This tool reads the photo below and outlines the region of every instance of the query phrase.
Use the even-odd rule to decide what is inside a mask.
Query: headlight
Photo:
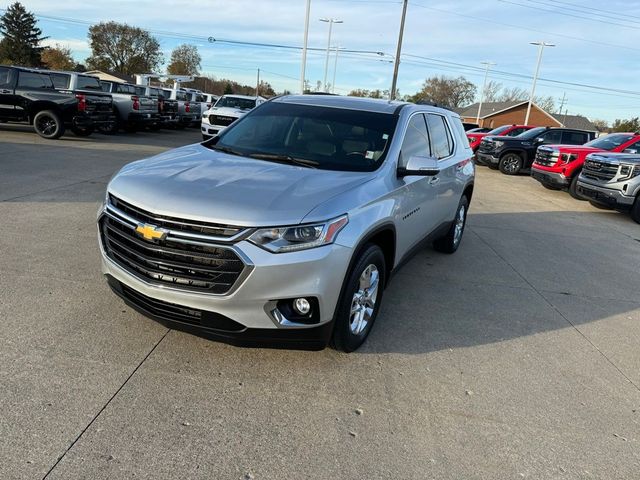
[[[637,166],[626,164],[622,164],[620,167],[619,172],[621,179],[626,179],[633,178],[640,175],[640,165],[635,165]]]
[[[348,222],[347,214],[323,223],[259,229],[251,235],[248,240],[261,247],[274,253],[281,253],[302,250],[316,247],[332,243],[337,235]]]
[[[560,156],[560,160],[564,163],[570,163],[577,159],[577,154],[561,154]]]

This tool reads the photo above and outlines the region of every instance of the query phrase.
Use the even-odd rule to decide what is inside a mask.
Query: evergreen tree
[[[0,33],[3,37],[0,43],[0,62],[33,67],[41,66],[41,52],[44,47],[40,47],[40,43],[47,38],[42,36],[42,32],[37,26],[37,21],[32,13],[27,11],[21,3],[15,2],[6,9],[5,13],[0,19]]]

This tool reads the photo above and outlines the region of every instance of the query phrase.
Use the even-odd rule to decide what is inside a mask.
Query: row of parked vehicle
[[[180,128],[199,125],[202,115],[217,102],[218,96],[203,93],[197,90],[183,88],[173,89],[107,81],[102,81],[97,77],[81,73],[33,69],[10,66],[0,66],[0,122],[17,122],[31,124],[39,135],[48,139],[58,139],[69,129],[79,136],[87,136],[97,130],[106,133],[114,133],[121,129],[131,132],[146,128],[156,130],[163,127]]]
[[[523,125],[505,125],[494,129],[474,129],[467,131],[467,137],[474,152],[476,163],[500,170],[503,174],[514,175],[527,171],[547,189],[568,191],[571,196],[580,200],[587,200],[596,207],[613,209],[629,213],[634,221],[640,224],[640,133],[616,133],[596,138],[594,132],[564,128],[535,127]]]

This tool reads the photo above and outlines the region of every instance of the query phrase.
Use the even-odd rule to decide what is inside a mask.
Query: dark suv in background
[[[57,139],[63,135],[66,128],[71,128],[76,135],[85,136],[91,133],[95,127],[110,120],[112,105],[111,96],[100,91],[97,78],[76,73],[54,72],[11,66],[0,66],[0,122],[30,123],[41,137],[49,139]],[[94,89],[98,84],[98,90]]]
[[[499,168],[502,173],[509,175],[519,174],[522,170],[530,168],[535,158],[537,148],[542,145],[552,144],[575,145],[581,145],[595,138],[595,133],[582,130],[560,128],[538,127],[527,131],[515,137],[501,136],[485,137],[480,144],[476,156],[477,164],[486,165],[492,168]]]

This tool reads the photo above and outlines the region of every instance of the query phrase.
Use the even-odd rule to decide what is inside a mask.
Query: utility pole
[[[529,118],[535,92],[536,85],[540,67],[543,53],[544,47],[555,47],[555,44],[547,43],[543,41],[539,41],[537,42],[530,42],[531,45],[535,45],[539,46],[539,50],[536,68],[534,76],[526,114],[524,124],[528,125]]]
[[[332,93],[335,93],[335,89],[336,75],[337,70],[338,56],[340,47],[337,44],[335,47],[335,56],[334,67],[333,76],[332,89]]]
[[[257,72],[257,78],[256,93],[256,97],[260,96],[259,95],[260,81],[260,70],[258,67]]]
[[[408,0],[403,0],[403,8],[400,28],[397,46],[394,68],[391,90],[390,95],[390,101],[395,99],[398,73],[400,60],[402,45],[403,36]]]
[[[480,63],[485,66],[485,73],[483,85],[481,92],[481,95],[477,113],[476,120],[476,124],[480,125],[479,124],[480,117],[482,105],[483,104],[486,87],[489,70],[490,66],[497,65],[494,63],[485,61]]]
[[[327,44],[325,64],[323,85],[324,91],[328,93],[327,78],[328,72],[328,68],[330,53],[330,49],[332,30],[332,26],[335,22],[336,24],[343,23],[343,21],[338,19],[330,18],[321,18],[320,21],[329,23],[328,41]]]
[[[310,12],[310,6],[311,0],[307,0],[306,7],[305,25],[304,34],[303,48],[302,53],[301,74],[300,85],[301,90],[300,93],[304,95],[305,87],[305,76],[306,62],[308,39],[309,22]]]
[[[566,100],[566,92],[563,92],[563,97],[562,97],[560,105],[558,111],[559,114],[562,114],[562,110],[566,102],[567,104],[568,100],[567,98]]]

